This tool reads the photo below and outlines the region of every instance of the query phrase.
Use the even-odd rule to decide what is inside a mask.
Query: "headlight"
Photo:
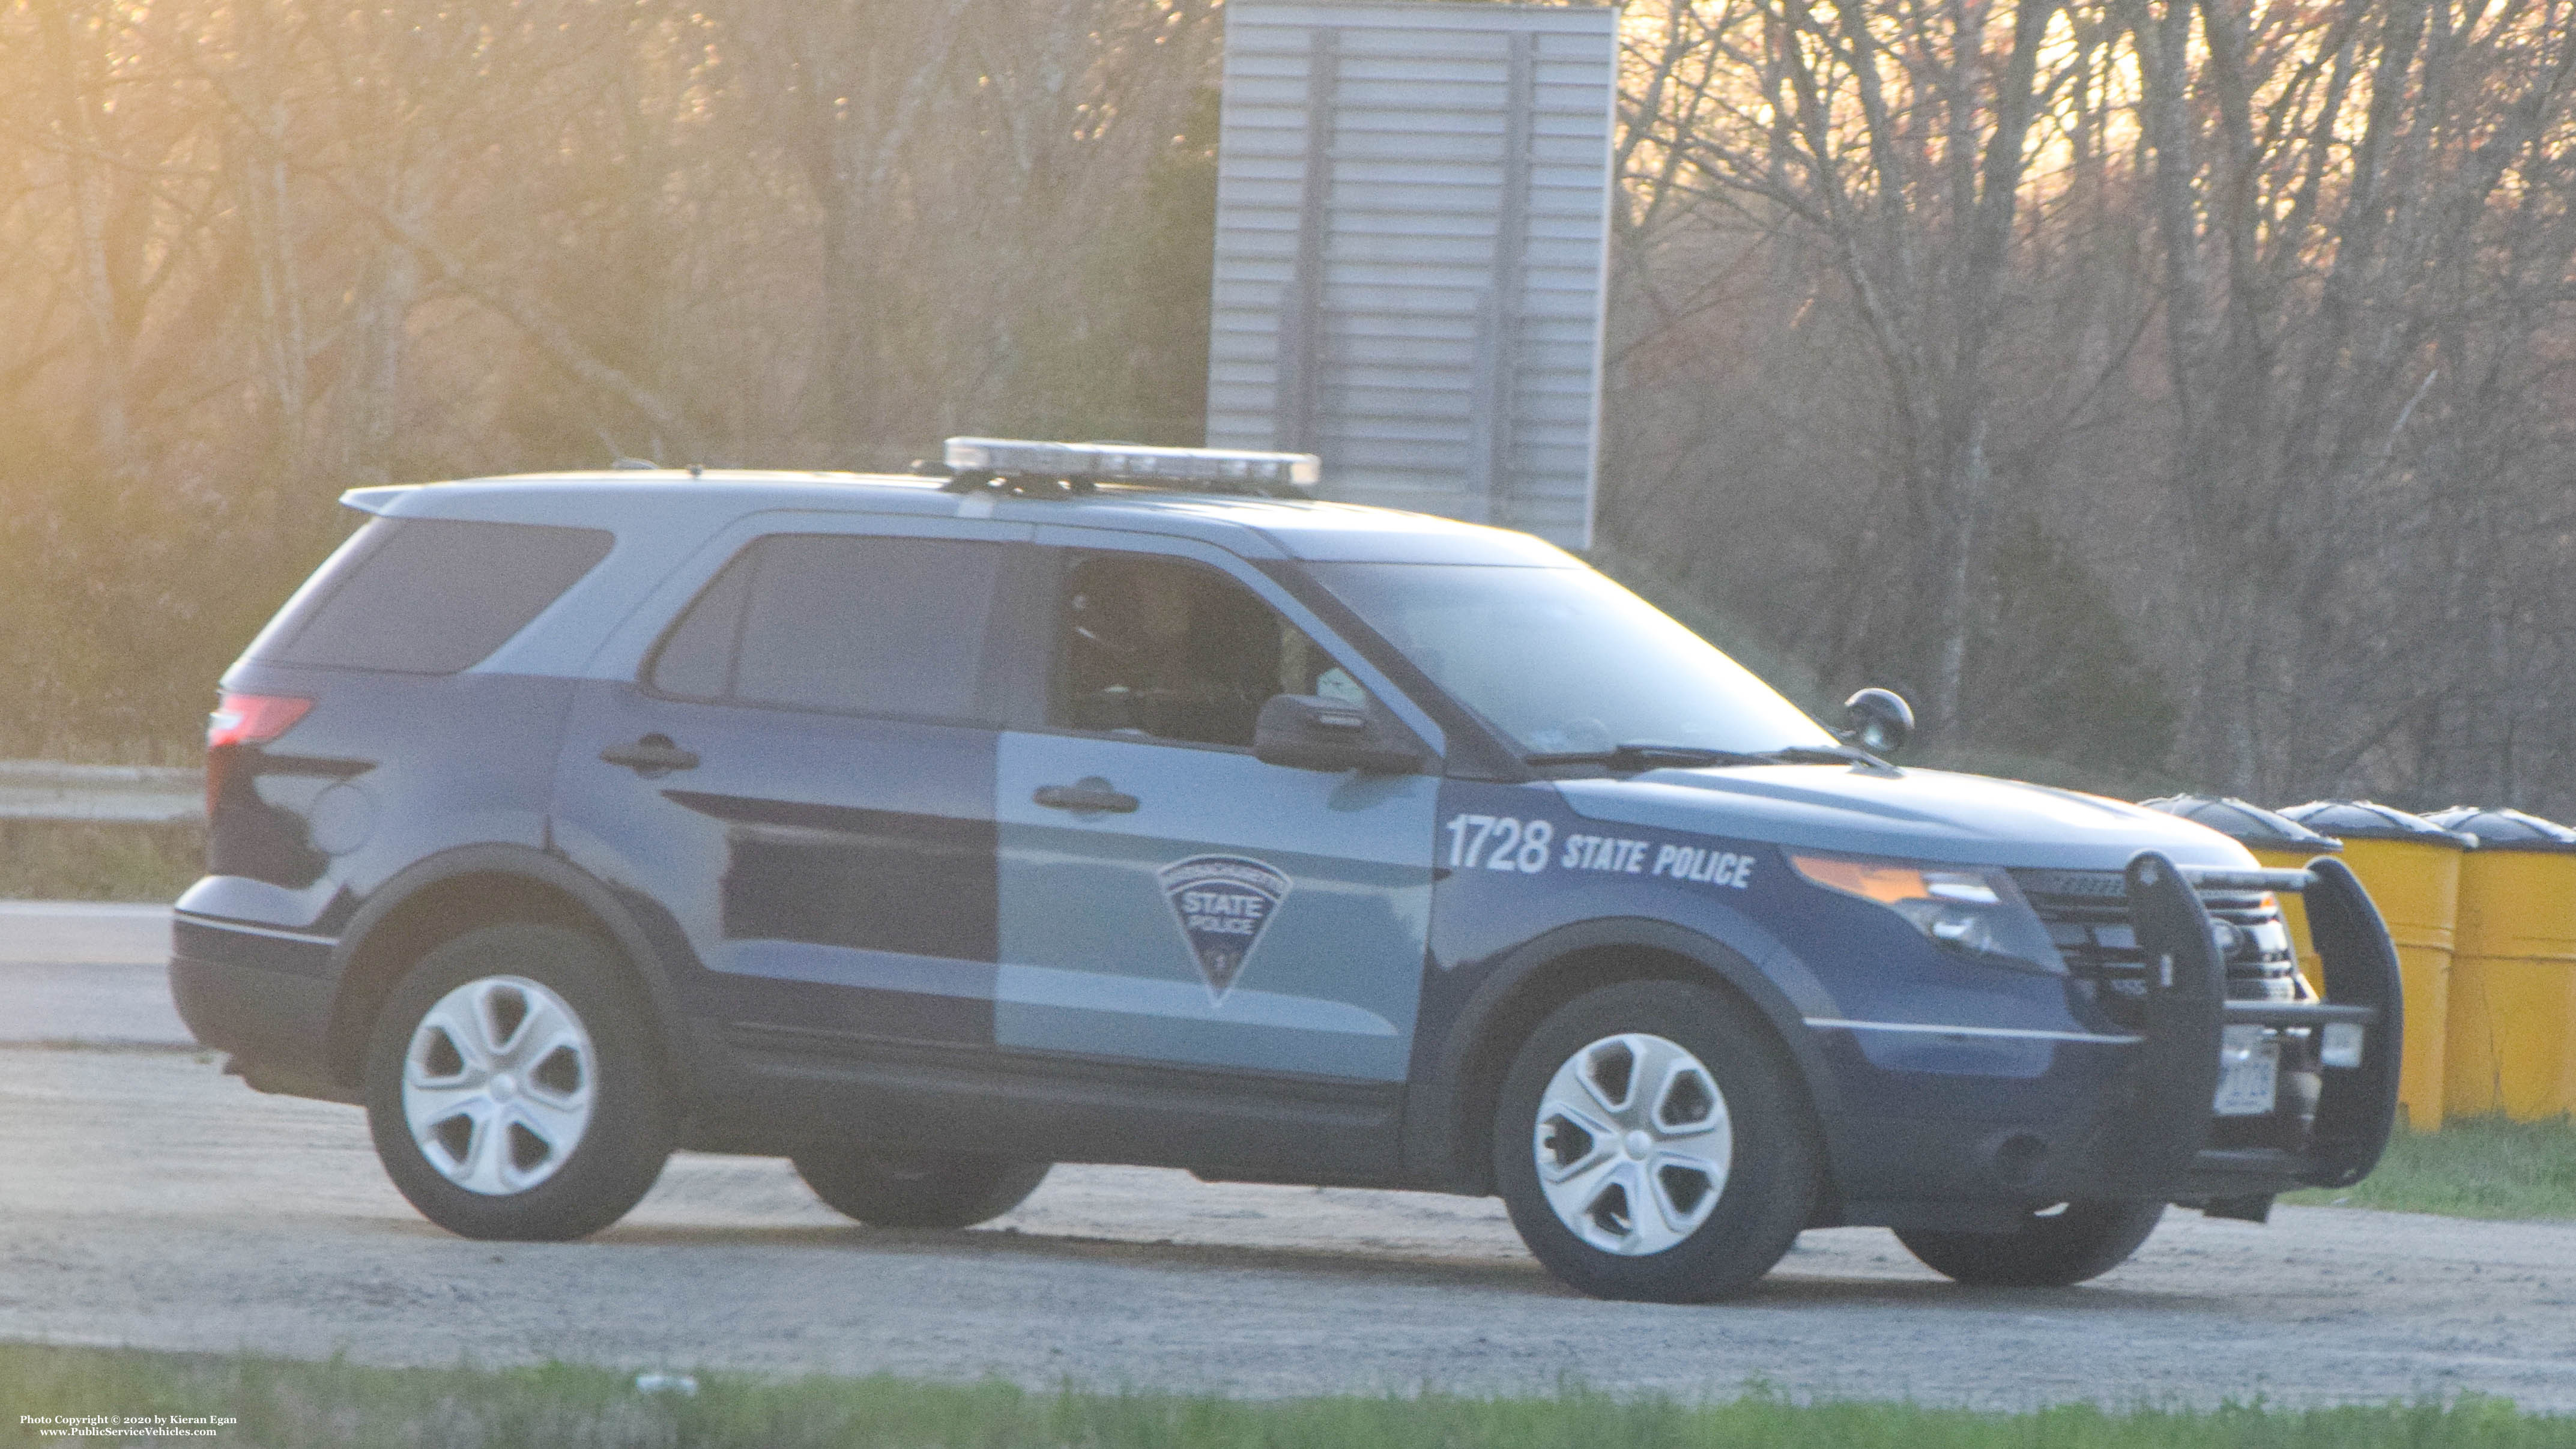
[[[2067,969],[2046,929],[2006,871],[2002,869],[1815,854],[1791,854],[1792,866],[1811,883],[1887,907],[1939,945],[1990,964],[2063,976]]]

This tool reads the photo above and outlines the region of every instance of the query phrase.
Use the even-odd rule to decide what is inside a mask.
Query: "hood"
[[[2246,868],[2255,863],[2244,847],[2203,825],[2124,802],[2031,784],[1939,771],[1909,769],[1890,775],[1835,764],[1651,770],[1625,779],[1560,780],[1556,785],[1574,812],[1589,819],[1847,853],[2013,867],[2118,870],[2142,850],[2159,850],[2179,864]]]

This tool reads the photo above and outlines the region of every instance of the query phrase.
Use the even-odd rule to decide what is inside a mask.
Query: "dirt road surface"
[[[911,1374],[1282,1395],[1337,1390],[1544,1391],[1571,1377],[1601,1388],[1728,1396],[1756,1380],[1792,1393],[2016,1408],[2051,1402],[2375,1401],[2471,1391],[2509,1396],[2529,1408],[2576,1413],[2576,1224],[2487,1224],[2344,1209],[2284,1209],[2264,1228],[2174,1211],[2134,1261],[2091,1286],[2051,1291],[1963,1290],[1921,1268],[1881,1229],[1813,1231],[1750,1299],[1686,1308],[1591,1302],[1549,1281],[1519,1247],[1497,1203],[1426,1195],[1209,1184],[1161,1170],[1066,1166],[1008,1219],[971,1233],[892,1233],[851,1225],[817,1203],[782,1162],[682,1155],[628,1221],[575,1245],[472,1244],[426,1225],[383,1179],[356,1109],[254,1094],[207,1055],[153,1044],[146,973],[12,960],[1,950],[0,1065],[0,1338],[351,1358],[381,1364],[521,1363],[556,1357],[640,1368]],[[9,1023],[40,1008],[75,1026],[122,1029],[135,1045],[67,1048]]]

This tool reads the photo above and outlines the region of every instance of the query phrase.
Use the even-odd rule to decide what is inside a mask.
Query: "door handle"
[[[1051,785],[1038,787],[1033,794],[1034,802],[1042,807],[1082,812],[1132,813],[1139,808],[1140,802],[1137,797],[1120,792],[1107,780],[1096,776],[1084,778],[1071,786]]]
[[[614,745],[602,750],[598,757],[604,762],[629,768],[648,778],[675,771],[697,768],[701,762],[698,754],[677,746],[667,735],[652,732],[630,745]]]

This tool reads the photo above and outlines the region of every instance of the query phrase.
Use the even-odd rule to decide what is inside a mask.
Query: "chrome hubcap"
[[[1532,1146],[1542,1191],[1561,1222],[1582,1240],[1603,1251],[1632,1256],[1658,1253],[1681,1242],[1706,1221],[1724,1191],[1732,1155],[1731,1128],[1725,1102],[1708,1070],[1691,1052],[1666,1038],[1642,1033],[1625,1033],[1595,1041],[1572,1054],[1557,1070],[1540,1100]]]
[[[469,982],[446,994],[421,1017],[406,1052],[401,1101],[409,1129],[425,1158],[446,1178],[469,1191],[491,1196],[524,1192],[550,1178],[579,1146],[594,1109],[594,1047],[576,1012],[560,996],[538,982],[517,976],[492,976]]]

